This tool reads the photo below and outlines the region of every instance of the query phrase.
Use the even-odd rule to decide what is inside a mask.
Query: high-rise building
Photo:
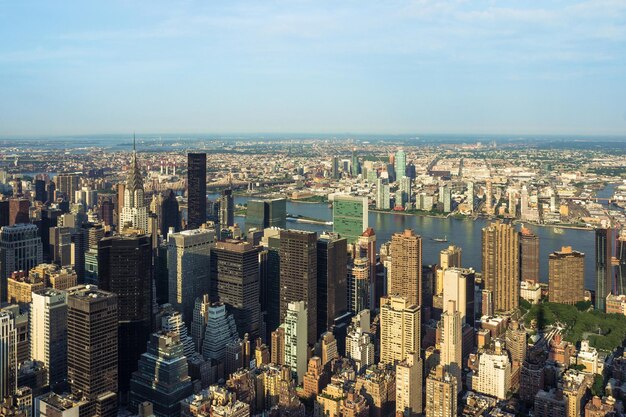
[[[347,301],[348,299],[347,309],[355,313],[357,313],[365,309],[371,308],[369,301],[370,290],[369,267],[367,258],[363,258],[359,257],[352,260],[347,273]]]
[[[34,183],[35,191],[35,201],[42,203],[44,203],[47,201],[46,186],[46,181],[42,179],[35,179]]]
[[[180,342],[183,346],[183,352],[186,357],[189,358],[195,353],[195,348],[193,340],[189,335],[187,328],[182,318],[182,314],[174,309],[171,305],[167,304],[161,307],[161,311],[159,313],[161,320],[157,327],[160,325],[161,330],[166,333],[175,333],[178,335]]]
[[[202,354],[205,359],[223,363],[226,357],[226,346],[238,338],[238,334],[234,318],[232,314],[227,313],[226,306],[222,303],[214,303],[209,306],[207,324],[204,335],[202,350]]]
[[[412,417],[421,416],[422,410],[422,368],[423,364],[418,352],[409,352],[404,360],[400,362],[396,365],[396,414],[401,413],[406,417]]]
[[[393,233],[391,243],[391,269],[389,275],[388,293],[391,295],[399,295],[406,298],[408,305],[422,305],[422,240],[420,236],[415,234],[412,229],[407,229],[402,233]]]
[[[271,362],[277,365],[285,365],[285,324],[283,323],[275,330],[271,334],[270,339],[271,357],[270,355]]]
[[[400,179],[400,185],[398,190],[400,198],[400,201],[396,200],[396,206],[400,205],[401,206],[406,209],[410,208],[413,195],[412,192],[412,182],[411,178],[403,175]]]
[[[519,304],[519,290],[520,286],[519,273],[519,235],[513,225],[499,222],[495,222],[482,229],[482,277],[485,289],[492,292],[494,311],[511,311],[517,308]]]
[[[48,288],[33,292],[30,313],[30,359],[42,362],[47,372],[47,384],[54,388],[58,384],[63,383],[67,378],[67,292]]]
[[[475,292],[474,286],[475,278],[475,273],[473,269],[461,268],[447,268],[444,274],[443,293],[443,298],[444,306],[451,300],[456,303],[456,308],[459,312],[461,317],[461,323],[474,327],[475,311],[475,304],[474,300]]]
[[[479,354],[479,358],[478,371],[471,376],[471,389],[478,392],[504,400],[510,388],[511,366],[509,356],[502,346],[501,341],[497,340],[495,343],[495,349],[483,352]]]
[[[220,198],[220,203],[219,220],[220,228],[226,228],[234,225],[234,201],[232,189],[229,188],[222,191]]]
[[[171,189],[167,197],[163,201],[161,205],[161,220],[160,229],[161,235],[166,237],[171,227],[177,234],[181,229],[181,220],[179,204],[173,191]]]
[[[77,174],[67,173],[62,174],[58,174],[55,179],[56,190],[64,195],[67,201],[74,202],[75,192],[79,187],[80,176]]]
[[[474,183],[472,182],[468,182],[467,185],[467,197],[466,201],[470,212],[474,211],[475,202],[475,198]]]
[[[363,232],[368,226],[368,204],[367,197],[361,197],[346,195],[335,195],[333,203],[333,231],[342,237],[347,239],[349,244],[355,243]]]
[[[438,295],[443,293],[444,277],[445,271],[449,268],[454,268],[452,267],[461,268],[462,250],[459,246],[451,245],[449,247],[440,251],[440,256],[439,267],[436,272],[436,283],[435,294]]]
[[[450,213],[452,210],[452,202],[451,189],[447,186],[443,186],[440,190],[443,194],[441,199],[443,204],[443,212],[446,213]]]
[[[99,242],[98,249],[99,283],[101,289],[117,294],[118,308],[119,334],[118,339],[119,345],[118,349],[119,377],[118,387],[121,392],[128,392],[131,374],[135,371],[140,355],[144,352],[151,329],[152,297],[152,255],[151,238],[147,235],[134,235],[122,236],[118,235],[113,237],[104,238]]]
[[[187,229],[196,229],[206,222],[207,215],[206,211],[207,207],[206,189],[207,159],[206,153],[189,153],[188,157],[187,184],[188,188],[187,192],[188,196],[188,218]]]
[[[530,281],[534,283],[539,282],[539,253],[539,238],[529,229],[524,226],[521,230],[519,239],[520,243],[520,279],[523,281]]]
[[[378,270],[377,266],[376,235],[374,229],[369,226],[358,239],[354,250],[353,257],[355,258],[359,257],[366,258],[369,266],[369,298],[368,303],[371,308],[376,308],[379,300],[376,298],[383,292],[377,279]],[[379,288],[377,290],[377,284]]]
[[[210,263],[210,271],[211,281],[210,296],[212,300],[224,303],[229,311],[233,314],[241,337],[247,333],[252,340],[260,336],[261,319],[259,265],[259,248],[247,242],[236,240],[218,241],[211,250]]]
[[[205,294],[201,297],[197,297],[195,301],[191,326],[191,335],[196,351],[201,353],[206,329],[209,318],[210,299],[208,294]]]
[[[424,408],[426,417],[455,417],[458,415],[457,406],[457,380],[449,373],[445,371],[444,366],[439,365],[434,368],[426,379],[426,403]]]
[[[395,156],[395,160],[394,169],[396,176],[397,180],[405,176],[406,170],[406,153],[401,149],[396,152]]]
[[[285,365],[289,367],[296,376],[298,384],[302,383],[307,367],[307,323],[308,317],[305,301],[289,302],[286,314],[284,331],[285,335],[284,349],[285,353]]]
[[[14,304],[10,304],[0,308],[0,313],[5,312],[9,314],[13,322],[13,327],[15,328],[17,337],[16,342],[16,351],[17,363],[20,364],[30,359],[30,340],[29,336],[30,332],[29,325],[29,313],[27,308],[22,308],[18,305]],[[25,385],[18,380],[18,386]]]
[[[563,247],[560,251],[556,251],[549,255],[549,298],[551,302],[567,304],[575,304],[580,301],[584,301],[584,266],[585,254],[577,251],[573,251],[571,247]]]
[[[456,302],[453,300],[449,300],[446,305],[446,309],[442,316],[442,330],[441,363],[447,372],[451,374],[457,381],[457,389],[460,394],[462,387],[462,377],[461,372],[463,367],[462,360],[462,322],[460,313],[456,307]]]
[[[626,294],[626,233],[622,232],[619,237],[617,241],[617,245],[616,256],[618,264],[616,277],[617,277],[616,289],[615,294]]]
[[[286,199],[282,198],[277,199],[265,200],[249,200],[247,206],[245,227],[246,233],[252,229],[256,229],[258,231],[262,231],[266,228],[271,227],[277,227],[282,229],[286,228]]]
[[[133,151],[130,166],[126,180],[123,197],[123,204],[121,208],[120,221],[119,229],[126,227],[131,227],[134,229],[140,230],[144,233],[148,233],[148,207],[145,200],[143,178],[141,171],[138,164],[134,140],[133,138]]]
[[[313,232],[290,230],[280,230],[280,320],[284,323],[289,303],[304,300],[308,314],[307,322],[308,330],[308,343],[313,346],[317,339],[317,234]]]
[[[596,310],[605,311],[605,303],[606,297],[609,293],[613,292],[614,276],[612,261],[614,255],[616,236],[616,229],[610,228],[599,228],[595,230],[595,263],[596,281],[595,302]]]
[[[0,399],[3,400],[14,393],[17,386],[17,334],[13,319],[9,313],[5,311],[0,311]]]
[[[347,311],[347,239],[339,237],[333,234],[322,234],[317,241],[317,287],[316,291],[317,295],[317,330],[318,336],[331,327],[335,319]]]
[[[117,295],[100,290],[93,286],[85,285],[71,288],[68,292],[68,323],[67,327],[68,357],[68,379],[73,395],[82,395],[91,400],[108,391],[118,393],[118,308]]]
[[[49,230],[49,252],[52,262],[60,266],[64,266],[71,265],[72,261],[72,232],[70,227],[64,226],[62,227],[51,227]]]
[[[336,155],[332,160],[332,178],[334,179],[338,179],[340,178],[339,165],[339,159]]]
[[[421,311],[420,306],[414,303],[410,303],[406,298],[398,296],[381,297],[380,326],[380,362],[388,364],[393,364],[405,360],[407,356],[410,352],[419,352],[421,343],[420,342]]]
[[[193,309],[196,298],[209,293],[210,289],[210,251],[215,239],[214,232],[207,229],[194,229],[168,235],[167,264],[169,279],[169,288],[168,292],[169,302],[177,310],[182,312],[186,323],[190,323],[193,317]]]
[[[9,199],[9,225],[24,223],[30,223],[30,215],[29,211],[30,207],[30,202],[28,199],[16,197]]]
[[[7,301],[7,278],[15,271],[23,271],[26,273],[33,267],[43,262],[43,255],[41,239],[38,234],[38,229],[36,225],[32,224],[16,224],[12,226],[5,226],[0,229],[0,302]]]
[[[357,371],[360,371],[374,364],[374,352],[375,354],[374,337],[370,333],[370,310],[363,310],[353,317],[350,325],[347,331],[345,356],[353,360],[355,363]]]
[[[180,417],[180,402],[192,394],[193,390],[191,378],[189,377],[187,359],[184,354],[184,348],[177,333],[165,331],[151,334],[146,351],[139,360],[138,371],[134,372],[130,384],[130,406],[131,410],[137,410],[142,402],[148,401],[152,403],[154,415],[160,417]]]
[[[386,210],[390,209],[390,189],[388,179],[380,177],[376,181],[376,209],[381,210]]]

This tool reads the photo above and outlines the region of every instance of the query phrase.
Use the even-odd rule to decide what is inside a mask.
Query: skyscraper
[[[457,311],[459,311],[461,319],[461,325],[465,323],[473,327],[474,326],[475,312],[474,291],[475,273],[473,269],[459,268],[447,268],[444,274],[443,292],[444,308],[449,301],[455,301]]]
[[[245,224],[246,232],[254,228],[259,231],[263,231],[265,228],[272,227],[277,227],[283,229],[286,227],[286,199],[282,198],[277,199],[265,200],[249,200],[248,203],[246,215],[246,222]]]
[[[308,342],[311,346],[317,341],[317,234],[313,232],[290,230],[280,230],[280,321],[284,323],[289,303],[297,301],[304,301],[308,314],[307,322],[308,330]]]
[[[191,378],[189,377],[187,359],[184,354],[183,347],[178,334],[173,332],[158,332],[151,335],[146,352],[141,355],[138,366],[139,370],[133,373],[130,383],[130,406],[132,410],[137,410],[142,402],[147,401],[152,403],[155,416],[162,417],[180,417],[180,402],[192,394],[193,390]]]
[[[422,360],[420,359],[419,350],[415,352],[409,352],[404,360],[400,362],[396,365],[396,413],[401,413],[406,417],[415,417],[421,415],[422,411]]]
[[[395,163],[394,167],[396,178],[397,179],[399,179],[406,175],[406,156],[405,152],[401,149],[396,152],[395,157]]]
[[[238,330],[241,337],[247,333],[252,340],[260,336],[261,319],[259,265],[259,248],[247,242],[236,240],[218,241],[211,250],[210,263],[210,269],[211,283],[210,296],[213,302],[218,301],[224,303],[230,312],[234,315]]]
[[[232,189],[229,188],[222,191],[220,199],[219,223],[221,228],[225,228],[234,225],[234,201],[233,196]]]
[[[443,365],[437,365],[426,379],[426,403],[424,408],[427,417],[455,417],[458,415],[457,408],[457,379],[453,377],[450,373],[446,372]]]
[[[358,238],[368,226],[368,204],[367,197],[361,197],[346,195],[335,195],[333,205],[333,231],[343,237],[347,239],[349,244],[357,242]]]
[[[12,226],[5,226],[0,229],[0,302],[7,301],[7,278],[15,271],[23,271],[26,273],[33,267],[43,262],[43,253],[41,239],[38,234],[38,229],[36,225],[32,224],[16,224]]]
[[[209,314],[210,300],[208,294],[205,294],[201,297],[196,297],[193,313],[193,317],[191,325],[191,335],[196,351],[201,353],[207,323],[209,319]]]
[[[422,305],[422,240],[420,236],[415,234],[412,229],[407,229],[402,233],[393,233],[391,243],[391,270],[389,274],[388,294],[392,295],[399,295],[406,298],[408,305]]]
[[[523,281],[531,281],[536,283],[539,282],[539,241],[538,236],[534,234],[531,230],[525,227],[522,227],[519,238],[520,242],[520,279]]]
[[[160,226],[161,230],[161,235],[166,236],[170,228],[173,228],[174,232],[179,233],[181,228],[181,220],[180,216],[179,205],[174,193],[171,189],[167,196],[163,201],[161,207],[161,222]]]
[[[188,216],[187,229],[196,229],[206,222],[206,189],[207,162],[206,153],[188,153],[187,183],[188,189]],[[161,231],[165,234],[168,231]]]
[[[226,355],[226,346],[237,339],[238,334],[234,318],[232,314],[227,313],[226,306],[222,303],[214,303],[209,306],[208,313],[208,318],[203,340],[202,353],[203,357],[208,360],[210,359],[219,362],[224,362]]]
[[[612,265],[612,259],[614,255],[616,235],[615,229],[609,227],[607,228],[599,228],[595,230],[595,264],[596,280],[595,305],[597,310],[605,311],[606,296],[613,291],[614,275],[614,269]]]
[[[466,201],[470,212],[474,211],[475,200],[474,187],[474,183],[472,182],[468,182],[467,185],[467,197]]]
[[[420,337],[421,315],[420,306],[409,302],[406,298],[399,296],[387,296],[381,298],[380,325],[380,362],[387,364],[393,364],[403,361],[410,352],[420,352],[421,339]]]
[[[347,280],[346,276],[347,254],[347,240],[334,235],[324,234],[317,240],[317,287],[316,291],[317,295],[317,329],[318,337],[332,326],[334,319],[347,312]]]
[[[118,339],[119,345],[118,349],[119,377],[118,387],[120,391],[127,392],[129,388],[129,381],[132,373],[136,368],[140,355],[145,351],[146,343],[151,330],[152,294],[152,257],[151,238],[147,235],[134,235],[122,236],[118,235],[113,237],[104,238],[99,242],[98,249],[99,284],[102,289],[116,294],[118,303],[119,334]]]
[[[457,309],[455,301],[451,300],[446,302],[446,309],[442,316],[442,334],[441,363],[447,371],[457,380],[457,389],[460,393],[462,386],[461,371],[463,367],[462,360],[462,324],[460,312]]]
[[[141,171],[138,164],[134,138],[133,139],[133,150],[130,167],[127,176],[123,197],[123,205],[121,209],[120,222],[119,229],[129,226],[135,229],[141,230],[144,234],[148,232],[148,208],[145,200],[143,179]]]
[[[177,310],[182,312],[186,323],[190,323],[193,316],[194,303],[196,298],[209,293],[210,289],[210,251],[214,243],[214,231],[202,229],[195,229],[173,234],[168,236],[167,263],[169,278],[169,289],[168,293],[169,301]]]
[[[32,360],[36,360],[43,363],[47,372],[47,384],[53,388],[67,379],[67,293],[63,291],[47,288],[33,292],[30,313],[30,356]]]
[[[13,393],[17,387],[17,334],[13,319],[8,311],[0,311],[0,399],[4,399]]]
[[[569,304],[575,304],[580,301],[584,301],[584,263],[585,257],[584,253],[573,251],[571,247],[563,247],[560,251],[556,251],[549,255],[549,296],[550,302]]]
[[[285,355],[285,365],[289,367],[294,375],[296,374],[298,384],[302,383],[307,367],[307,327],[308,314],[304,301],[299,301],[295,302],[289,302],[285,318],[285,341],[284,345]]]
[[[68,292],[68,324],[67,328],[68,346],[68,381],[71,386],[72,393],[78,396],[84,395],[88,399],[93,400],[99,395],[109,391],[117,394],[118,388],[118,322],[117,295],[100,290],[93,286],[84,285],[71,288]]]
[[[332,175],[333,179],[338,179],[340,178],[339,165],[339,158],[336,156],[332,158]]]
[[[626,294],[626,235],[623,231],[619,237],[617,241],[617,245],[616,256],[618,264],[617,270],[616,285],[616,294]]]
[[[24,223],[30,223],[30,215],[29,211],[30,205],[30,200],[23,198],[10,198],[9,201],[9,225]]]
[[[455,267],[460,268],[462,265],[462,249],[459,247],[451,244],[448,248],[441,250],[440,253],[439,269],[437,269],[436,274],[437,274],[436,281],[436,294],[441,294],[443,291],[444,281],[444,277],[445,271],[449,268]]]
[[[491,291],[494,311],[511,311],[517,308],[519,304],[519,235],[513,225],[496,222],[482,229],[482,266],[483,282],[486,290]]]
[[[357,313],[365,309],[371,308],[369,294],[370,296],[370,290],[369,267],[367,258],[358,257],[352,260],[351,264],[348,269],[347,290],[347,296],[348,302],[347,307],[351,312]]]
[[[64,195],[67,201],[73,202],[75,195],[75,191],[78,190],[80,178],[79,174],[67,173],[63,173],[58,175],[54,178],[56,185],[56,190]]]
[[[381,210],[386,210],[390,209],[390,193],[388,179],[380,177],[376,181],[376,209]]]

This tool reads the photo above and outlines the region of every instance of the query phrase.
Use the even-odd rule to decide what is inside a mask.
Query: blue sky
[[[572,1],[478,1],[414,0],[220,1],[216,0],[60,1],[0,0],[0,136],[143,132],[214,133],[251,132],[402,133],[626,134],[626,0]]]

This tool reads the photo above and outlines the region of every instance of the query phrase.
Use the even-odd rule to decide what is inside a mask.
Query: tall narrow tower
[[[485,290],[491,291],[494,311],[511,311],[517,308],[519,304],[519,235],[513,225],[496,222],[482,229],[482,271]]]
[[[128,173],[124,190],[123,206],[121,210],[119,229],[129,226],[134,229],[138,229],[146,233],[148,230],[148,208],[145,200],[143,178],[138,164],[135,140],[133,136],[133,150],[131,160],[131,164]]]
[[[207,171],[206,167],[207,163],[206,153],[188,153],[188,160],[187,181],[188,191],[188,220],[187,229],[194,229],[198,228],[205,223],[207,206],[206,199],[206,175]]]
[[[396,233],[392,236],[391,247],[391,256],[392,260],[390,277],[389,282],[389,294],[405,297],[409,305],[422,305],[422,240],[420,236],[415,234],[412,229],[407,229],[402,233]]]

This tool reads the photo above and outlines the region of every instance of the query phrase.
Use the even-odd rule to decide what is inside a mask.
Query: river
[[[473,220],[469,219],[439,218],[389,213],[369,212],[369,226],[374,228],[377,238],[377,245],[390,240],[393,233],[400,232],[406,228],[411,228],[423,237],[423,263],[428,264],[438,263],[440,250],[451,244],[459,245],[463,250],[462,261],[463,267],[472,267],[477,271],[481,271],[481,242],[482,230],[490,221],[483,219]],[[562,234],[555,233],[552,226],[539,226],[528,224],[528,228],[538,235],[540,242],[540,276],[542,282],[548,282],[548,254],[565,246],[571,246],[575,250],[585,253],[585,288],[595,289],[595,271],[594,232],[588,230],[564,229]],[[287,213],[328,220],[332,220],[332,210],[325,203],[303,203],[287,201]],[[332,226],[287,222],[289,228],[319,232],[332,230]],[[244,204],[253,197],[235,196],[235,204]],[[431,238],[447,236],[448,243],[435,242]],[[237,216],[236,221],[244,230],[246,218]],[[210,194],[209,198],[216,199],[218,194]]]

